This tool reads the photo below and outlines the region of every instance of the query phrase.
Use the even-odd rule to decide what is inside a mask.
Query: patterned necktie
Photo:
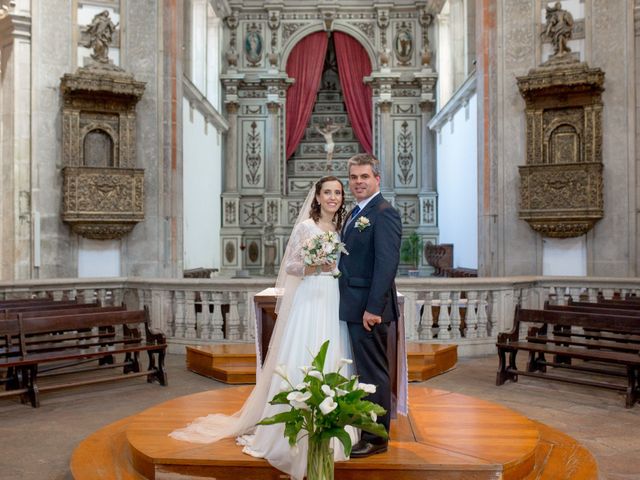
[[[350,223],[356,218],[359,213],[361,209],[357,204],[356,207],[353,209],[348,223]]]

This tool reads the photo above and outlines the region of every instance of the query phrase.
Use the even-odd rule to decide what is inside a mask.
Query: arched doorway
[[[288,56],[286,66],[287,76],[296,80],[287,93],[286,118],[286,141],[287,177],[301,185],[305,178],[316,178],[324,172],[329,170],[340,176],[346,176],[346,160],[358,152],[372,152],[372,113],[371,88],[362,80],[372,72],[371,61],[367,52],[358,40],[346,33],[320,31],[305,36],[295,45]]]

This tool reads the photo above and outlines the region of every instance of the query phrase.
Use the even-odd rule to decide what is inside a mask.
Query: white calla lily
[[[276,374],[286,380],[288,378],[287,375],[287,370],[286,365],[282,364],[280,364],[276,367],[275,372]]]
[[[337,364],[337,368],[338,370],[342,368],[346,365],[349,365],[353,363],[353,360],[345,358],[341,358],[338,362]]]
[[[373,422],[376,422],[377,420],[377,414],[375,412],[371,411],[370,414],[370,416]]]
[[[324,415],[326,415],[330,413],[337,408],[338,404],[334,401],[333,397],[328,396],[320,403],[318,407]]]
[[[366,392],[367,393],[371,394],[376,392],[376,386],[372,384],[363,383],[359,383],[357,387],[357,388]]]
[[[321,388],[322,392],[327,396],[331,397],[335,397],[336,393],[335,391],[331,389],[328,385],[325,384],[321,386]]]
[[[322,381],[323,377],[322,373],[316,370],[309,370],[311,371],[307,372],[307,375],[318,379]]]

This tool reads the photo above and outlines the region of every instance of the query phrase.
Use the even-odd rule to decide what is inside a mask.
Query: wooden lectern
[[[268,288],[255,295],[254,300],[256,311],[256,331],[261,365],[267,355],[269,344],[277,318],[276,311],[276,301],[281,293],[274,288]],[[396,329],[390,329],[387,347],[389,362],[389,371],[391,375],[391,385],[397,385],[397,380],[398,370],[402,371],[402,376],[406,376],[406,348],[403,340],[398,348],[397,340],[400,336],[404,341],[404,295],[398,293],[398,305],[400,312],[400,317],[397,322]],[[398,355],[402,356],[400,361]],[[397,392],[396,387],[393,393]]]

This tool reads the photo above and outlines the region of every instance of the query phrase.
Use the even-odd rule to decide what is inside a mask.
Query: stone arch
[[[101,123],[91,123],[83,128],[80,133],[80,150],[79,161],[81,166],[88,166],[86,161],[85,154],[86,142],[90,134],[94,133],[104,135],[110,142],[109,158],[106,165],[102,165],[105,167],[115,167],[119,166],[119,157],[118,159],[119,146],[116,133],[110,125]]]
[[[555,118],[546,128],[544,134],[544,150],[543,163],[551,164],[560,163],[577,163],[583,161],[583,131],[579,123],[566,118]],[[559,158],[563,158],[566,160],[559,163]]]
[[[337,20],[333,22],[331,31],[339,31],[348,34],[357,40],[362,45],[370,59],[372,70],[379,69],[378,60],[374,46],[371,42],[360,30],[345,22]],[[284,46],[281,63],[283,71],[286,71],[286,63],[291,52],[297,43],[305,37],[318,31],[325,31],[324,23],[318,22],[301,28],[292,34],[287,41]]]

